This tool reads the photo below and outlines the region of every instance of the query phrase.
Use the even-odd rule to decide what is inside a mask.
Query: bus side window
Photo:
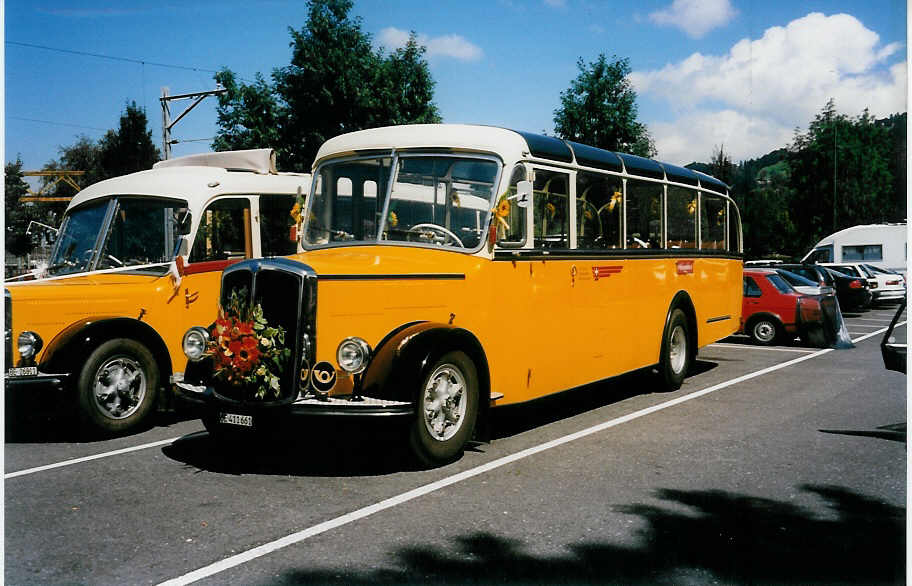
[[[526,170],[524,166],[518,164],[514,169],[510,181],[505,200],[498,200],[493,221],[496,225],[497,235],[497,244],[506,247],[515,247],[523,245],[526,240],[526,209],[519,206],[515,198],[517,191],[517,183],[526,180]]]
[[[701,249],[725,250],[726,203],[723,198],[711,195],[704,192],[701,195],[701,233]]]
[[[224,198],[211,203],[203,213],[188,262],[194,262],[250,258],[252,254],[249,201],[245,198]]]
[[[662,217],[663,185],[659,183],[632,179],[628,179],[626,185],[627,248],[662,248]]]
[[[569,248],[569,182],[567,174],[536,168],[533,172],[534,242],[534,248]]]
[[[667,248],[684,249],[690,249],[697,248],[696,224],[697,202],[697,192],[692,190],[670,185],[668,189],[667,200],[667,220],[668,224],[667,233]]]
[[[284,194],[280,195],[260,195],[259,202],[261,253],[263,257],[293,255],[296,251],[296,242],[289,240],[289,229],[295,224],[290,212],[295,202],[296,196]]]
[[[577,197],[576,201],[577,211],[577,246],[581,249],[615,249],[622,246],[621,240],[623,216],[622,182],[619,177],[581,172],[577,176]]]

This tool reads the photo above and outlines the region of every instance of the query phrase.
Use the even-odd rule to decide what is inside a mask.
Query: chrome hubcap
[[[770,322],[761,322],[754,326],[754,332],[757,339],[764,342],[768,342],[772,340],[775,334],[775,328]]]
[[[460,430],[466,411],[466,402],[465,397],[466,383],[461,371],[452,364],[442,364],[430,376],[423,392],[423,416],[425,425],[432,438],[439,441],[445,441],[453,437]]]
[[[686,362],[687,354],[687,342],[684,330],[682,326],[676,326],[673,330],[670,339],[669,348],[670,352],[669,356],[671,369],[676,374],[682,372]]]
[[[131,358],[125,357],[116,357],[108,360],[100,367],[96,373],[93,390],[96,403],[104,416],[114,419],[122,419],[128,417],[137,411],[142,402],[146,392],[146,379],[140,364]]]

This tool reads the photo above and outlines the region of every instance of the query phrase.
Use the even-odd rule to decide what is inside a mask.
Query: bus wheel
[[[80,413],[83,422],[95,430],[107,434],[118,434],[131,431],[142,423],[154,406],[159,386],[159,369],[151,352],[139,342],[129,339],[112,339],[98,346],[89,356],[79,375],[78,386]]]
[[[674,309],[671,314],[662,344],[661,357],[659,369],[665,389],[671,391],[679,389],[685,377],[690,360],[689,351],[689,337],[687,320],[683,311],[679,309]]]
[[[433,364],[428,375],[422,381],[417,402],[417,416],[410,430],[409,441],[411,451],[421,464],[428,466],[437,466],[453,461],[462,454],[465,444],[472,436],[478,410],[478,379],[474,363],[462,351],[454,351],[443,355]]]

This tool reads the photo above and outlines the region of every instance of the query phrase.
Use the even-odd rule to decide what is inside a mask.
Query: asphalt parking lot
[[[885,305],[845,316],[855,348],[843,350],[805,348],[797,343],[761,348],[738,335],[704,348],[683,387],[674,393],[654,393],[648,373],[626,375],[529,405],[495,409],[490,443],[473,444],[459,462],[433,470],[415,469],[390,446],[398,437],[394,430],[350,424],[317,426],[251,453],[228,454],[212,445],[198,420],[171,418],[138,435],[102,441],[77,441],[59,420],[36,420],[7,433],[5,449],[5,584],[78,584],[513,583],[705,584],[710,583],[905,583],[906,483],[906,376],[884,369],[878,344],[897,306]],[[905,315],[895,337],[905,343]]]

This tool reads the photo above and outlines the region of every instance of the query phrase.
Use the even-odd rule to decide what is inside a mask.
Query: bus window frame
[[[567,203],[568,239],[566,248],[559,247],[555,248],[541,247],[540,250],[557,251],[576,250],[576,211],[575,207],[576,199],[576,181],[577,169],[573,167],[566,167],[546,164],[539,161],[530,161],[527,170],[527,177],[534,177],[534,172],[538,169],[549,172],[567,175]],[[532,201],[528,207],[527,214],[531,215],[530,222],[527,228],[527,238],[532,249],[539,249],[535,244],[535,236],[537,225],[535,218],[536,193],[533,187]]]
[[[531,158],[518,161],[513,165],[525,164],[528,174],[536,168],[568,174],[570,183],[567,190],[572,193],[569,213],[571,217],[569,250],[578,250],[576,219],[576,179],[578,173],[590,173],[619,178],[622,184],[622,249],[608,249],[598,252],[611,254],[607,250],[623,251],[636,250],[657,250],[668,251],[675,250],[677,254],[704,255],[708,254],[743,255],[743,227],[739,208],[728,190],[724,192],[714,190],[704,185],[692,185],[668,179],[661,179],[633,174],[625,168],[621,173],[573,163],[562,165],[546,159]],[[655,183],[662,186],[661,216],[662,228],[660,232],[662,240],[661,245],[653,249],[630,248],[628,241],[628,181],[632,180]],[[667,209],[667,195],[669,186],[675,186],[692,190],[697,196],[695,215],[697,246],[690,249],[670,249],[667,245],[668,218]],[[702,249],[702,232],[699,218],[702,208],[703,194],[722,198],[726,205],[725,235],[724,236],[725,246],[723,250]],[[507,250],[534,249],[534,211],[529,211],[527,230],[528,244],[522,247],[503,246],[499,242],[496,248]],[[738,232],[733,242],[731,231],[731,224],[733,211],[738,220]],[[534,194],[533,203],[529,208],[534,208]]]

